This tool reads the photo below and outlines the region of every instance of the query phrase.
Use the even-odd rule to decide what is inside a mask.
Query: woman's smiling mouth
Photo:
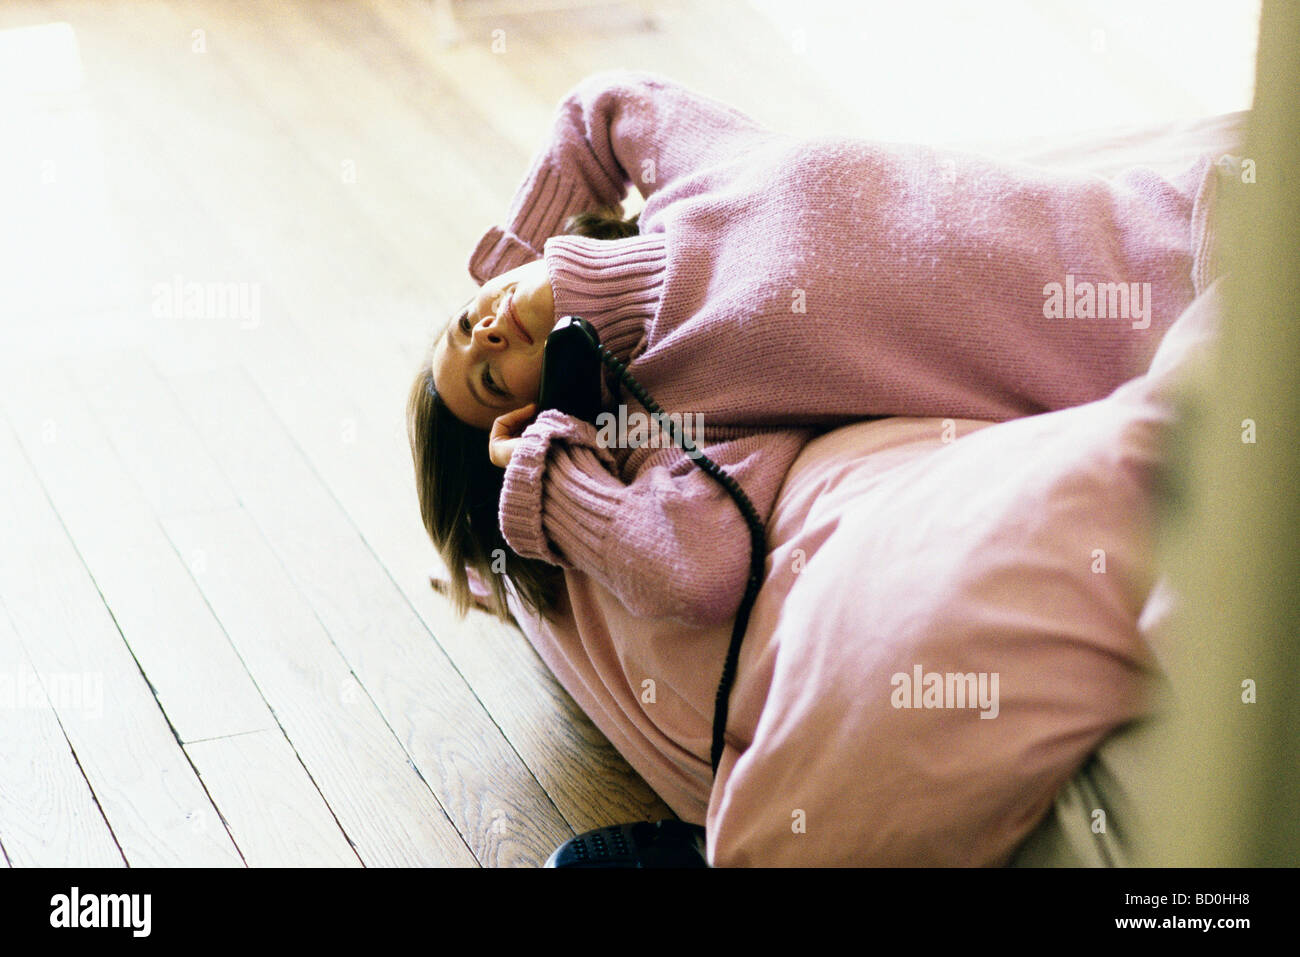
[[[506,311],[508,316],[513,323],[515,327],[530,346],[534,344],[534,340],[524,325],[515,309],[514,298],[514,291],[512,290],[506,305]]]

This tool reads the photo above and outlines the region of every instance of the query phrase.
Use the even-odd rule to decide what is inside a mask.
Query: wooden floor
[[[981,84],[953,67],[946,96],[894,72],[937,68],[919,56],[954,56],[959,36],[991,42],[953,0],[948,33],[884,5],[850,5],[852,25],[834,3],[718,2],[598,5],[579,10],[512,15],[496,4],[457,2],[462,41],[449,47],[423,0],[4,2],[0,18],[0,478],[0,850],[7,865],[178,866],[536,865],[572,834],[607,823],[671,814],[567,697],[517,630],[478,614],[460,622],[424,579],[431,553],[418,522],[402,416],[406,389],[437,322],[471,291],[466,256],[486,227],[500,220],[562,94],[589,71],[627,65],[666,73],[788,131],[905,137],[955,141],[1210,114],[1249,106],[1252,3],[1218,25],[1225,52],[1213,73],[1175,56],[1108,62],[1106,52],[1142,46],[1111,3],[1093,20],[1069,3],[1055,20],[1026,3],[1002,3],[1005,22],[1055,48],[1052,72],[1004,90],[996,71]],[[193,282],[212,295],[200,309],[174,292]],[[1034,119],[1033,99],[1056,95],[1060,111]]]

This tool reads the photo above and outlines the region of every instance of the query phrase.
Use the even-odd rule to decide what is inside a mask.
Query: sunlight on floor
[[[874,0],[849,5],[835,0],[749,0],[789,42],[789,49],[771,53],[779,69],[812,71],[859,103],[857,116],[843,118],[851,132],[878,138],[927,142],[955,142],[1053,134],[1181,121],[1250,108],[1252,93],[1260,0],[1190,0],[1175,7],[1160,0],[1099,0],[1076,4],[1047,4],[1010,0],[970,4],[955,0],[925,0],[904,4]],[[825,122],[823,117],[809,117],[809,133]]]
[[[58,338],[61,322],[86,311],[102,312],[121,292],[121,245],[115,235],[105,179],[102,136],[85,80],[75,32],[69,24],[60,22],[0,31],[0,120],[6,131],[6,146],[0,158],[0,175],[7,186],[0,194],[5,221],[21,228],[5,230],[0,241],[0,286],[5,289],[4,315],[44,316],[37,334],[29,322],[22,325],[26,347],[33,346],[33,336]],[[0,344],[5,344],[12,330],[7,322],[0,325]],[[76,265],[75,281],[69,281],[68,264]]]

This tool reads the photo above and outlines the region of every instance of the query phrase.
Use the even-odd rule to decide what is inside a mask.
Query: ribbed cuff
[[[559,233],[569,217],[584,210],[586,191],[555,168],[544,166],[535,171],[534,178],[525,182],[519,191],[506,228],[492,226],[480,241],[468,260],[469,271],[474,280],[481,284],[502,273],[541,257],[541,250],[532,244],[538,241],[538,237],[550,237]],[[532,242],[523,237],[533,237]]]
[[[600,336],[602,344],[621,360],[630,361],[644,348],[647,328],[659,312],[666,261],[666,241],[663,233],[652,233],[613,240],[602,240],[576,236],[555,236],[545,241],[544,254],[554,299],[556,320],[572,314],[590,322]]]
[[[539,258],[540,254],[516,235],[493,225],[484,235],[470,256],[468,267],[471,276],[479,285],[502,273]]]
[[[611,473],[617,466],[608,451],[599,447],[595,426],[555,410],[545,410],[525,429],[505,471],[499,506],[499,525],[508,544],[519,555],[566,567],[589,560],[605,541],[609,522],[616,510],[622,483]],[[552,549],[543,524],[545,499],[547,515],[553,517],[559,553]],[[565,455],[558,446],[553,451],[552,442],[571,447],[564,452],[587,451],[585,456]]]

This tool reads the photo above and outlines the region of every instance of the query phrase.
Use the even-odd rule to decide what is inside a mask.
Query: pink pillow
[[[983,428],[945,447],[936,438],[939,422],[911,420],[915,440],[880,449],[867,436],[906,428],[899,420],[854,426],[825,436],[805,450],[781,491],[769,584],[785,593],[779,618],[761,656],[771,678],[752,660],[744,713],[754,721],[749,747],[728,750],[708,814],[711,859],[717,865],[990,865],[1004,863],[1044,816],[1058,790],[1106,736],[1145,711],[1153,658],[1138,623],[1151,588],[1151,499],[1179,375],[1212,336],[1219,305],[1217,285],[1193,305],[1166,336],[1148,374],[1090,405]],[[996,707],[912,707],[918,666],[924,674],[961,674],[998,676]],[[801,573],[793,573],[795,548],[809,555]]]
[[[1159,430],[1138,406],[1096,403],[1082,408],[981,429],[945,448],[933,448],[936,422],[917,422],[916,456],[883,472],[866,467],[843,472],[831,492],[841,504],[829,518],[794,534],[773,556],[776,567],[794,568],[793,548],[811,554],[800,574],[788,572],[789,590],[767,650],[773,669],[749,748],[728,751],[709,821],[715,863],[800,865],[1001,864],[1044,815],[1057,791],[1105,736],[1144,711],[1144,671],[1151,663],[1135,625],[1149,588],[1147,506]],[[975,677],[932,696],[931,674]]]

